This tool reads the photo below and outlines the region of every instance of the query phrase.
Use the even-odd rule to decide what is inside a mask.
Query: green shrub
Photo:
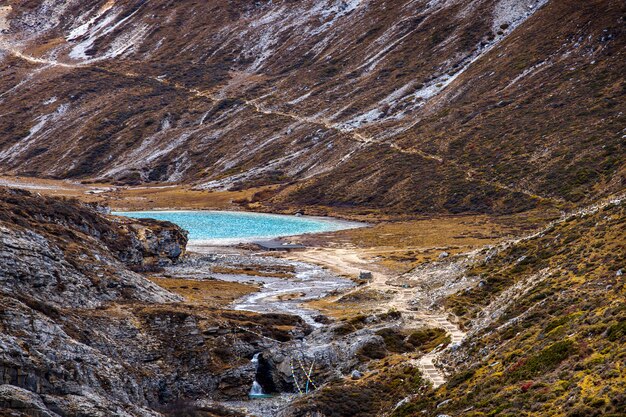
[[[447,384],[448,388],[450,389],[455,387],[459,385],[473,377],[476,371],[475,369],[470,369],[453,375],[449,380]]]
[[[574,342],[570,340],[564,340],[553,344],[531,357],[526,361],[520,363],[511,370],[509,376],[513,381],[517,381],[531,378],[556,368],[561,362],[569,357],[576,349]]]
[[[616,341],[622,339],[623,339],[626,334],[626,320],[623,320],[615,324],[610,327],[609,328],[607,332],[607,338],[611,341]]]
[[[449,343],[445,330],[438,328],[424,328],[416,331],[410,334],[407,340],[407,342],[415,348],[425,352],[429,352],[437,346],[443,344]]]

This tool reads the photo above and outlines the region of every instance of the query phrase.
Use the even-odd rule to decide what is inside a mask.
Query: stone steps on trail
[[[433,362],[435,355],[433,354],[428,354],[423,357],[417,361],[417,365],[426,379],[428,379],[434,385],[432,386],[436,388],[445,383],[446,381],[442,373],[436,367]]]
[[[446,383],[445,375],[438,369],[434,363],[443,350],[442,351],[432,352],[423,356],[422,358],[412,361],[413,365],[418,367],[421,371],[424,377],[430,381],[435,388],[436,388]],[[465,339],[465,333],[460,330],[455,324],[449,321],[446,317],[440,316],[421,317],[426,320],[436,327],[444,329],[451,340],[451,344],[459,344]]]

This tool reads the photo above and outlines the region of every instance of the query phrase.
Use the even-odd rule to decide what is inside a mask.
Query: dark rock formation
[[[149,221],[132,221],[120,218],[104,217],[90,207],[81,203],[36,196],[24,191],[0,189],[0,263],[4,266],[0,271],[0,281],[3,290],[16,297],[24,297],[58,307],[97,307],[107,302],[119,299],[131,299],[152,302],[167,302],[178,301],[179,297],[169,293],[128,269],[152,269],[156,266],[174,262],[185,252],[186,234],[174,224]]]
[[[36,196],[22,191],[0,190],[0,338],[0,385],[0,406],[30,416],[158,416],[160,408],[197,398],[244,398],[255,376],[249,360],[255,352],[269,347],[267,340],[258,335],[240,330],[244,326],[252,326],[261,334],[272,334],[275,323],[280,323],[282,328],[294,328],[293,334],[301,334],[306,327],[297,317],[272,315],[268,318],[245,312],[227,312],[184,303],[180,296],[168,292],[129,268],[144,268],[177,262],[184,252],[185,234],[176,226],[162,222],[129,220],[104,216],[90,207],[71,201]],[[292,336],[287,331],[281,330],[286,341]],[[223,387],[222,395],[215,391]]]

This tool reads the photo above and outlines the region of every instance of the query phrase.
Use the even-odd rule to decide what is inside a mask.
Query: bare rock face
[[[267,342],[260,336],[237,330],[244,325],[256,327],[261,334],[272,334],[276,319],[299,335],[306,325],[296,317],[284,316],[265,319],[261,316],[242,312],[232,313],[184,303],[181,297],[165,290],[131,269],[151,269],[179,261],[185,250],[186,234],[175,225],[161,222],[108,217],[88,206],[72,201],[37,196],[23,191],[0,189],[0,384],[0,408],[10,409],[16,415],[49,417],[66,416],[101,417],[114,416],[143,417],[164,415],[157,410],[195,398],[245,398],[255,375],[249,361],[256,351],[267,348]],[[285,332],[285,341],[293,336]]]
[[[40,396],[33,392],[11,385],[5,384],[0,386],[0,407],[11,409],[29,416],[38,417],[58,417],[58,415],[48,410],[44,404]]]
[[[91,208],[76,202],[65,202],[55,199],[35,196],[27,192],[14,190],[0,190],[0,263],[5,266],[0,271],[0,282],[5,290],[16,296],[21,296],[59,307],[75,307],[92,308],[114,300],[127,299],[161,303],[179,301],[179,297],[164,290],[128,269],[150,269],[160,265],[176,262],[183,253],[187,239],[185,233],[174,224],[111,219],[102,216]]]
[[[130,249],[119,253],[119,257],[133,269],[138,270],[148,270],[158,268],[176,263],[184,254],[187,241],[187,232],[172,223],[147,219],[136,219],[122,220],[116,219],[119,225],[125,232],[129,234],[132,244]]]
[[[375,334],[373,330],[367,328],[342,336],[337,336],[336,329],[342,324],[335,324],[328,327],[325,331],[314,333],[302,344],[296,349],[291,346],[277,346],[262,352],[258,358],[258,366],[256,378],[266,392],[297,392],[306,382],[302,369],[308,369],[312,364],[314,369],[314,383],[319,386],[335,379],[350,375],[356,368],[361,367],[371,359],[381,359],[389,354],[385,342],[381,336]],[[293,376],[299,379],[299,388]]]

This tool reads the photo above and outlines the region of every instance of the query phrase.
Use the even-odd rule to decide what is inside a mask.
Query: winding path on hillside
[[[260,114],[288,118],[296,122],[317,125],[340,133],[344,137],[367,146],[384,146],[398,153],[409,155],[416,155],[422,158],[435,161],[439,163],[444,163],[444,158],[438,155],[431,154],[419,149],[402,147],[394,142],[384,141],[378,141],[374,138],[325,119],[308,116],[304,116],[267,107],[259,103],[257,99],[249,99],[234,97],[218,97],[210,91],[203,91],[158,77],[146,77],[139,74],[116,72],[102,67],[103,70],[126,77],[148,79],[170,86],[193,96],[207,98],[215,102],[225,99],[239,99],[248,107]],[[495,180],[480,178],[480,174],[474,169],[446,158],[445,163],[459,170],[465,174],[465,180],[474,181],[502,190],[524,194],[534,199],[555,203],[562,203],[562,200],[550,197],[541,196],[519,187],[509,186]],[[97,58],[79,62],[69,63],[35,57],[25,54],[0,39],[0,50],[4,50],[17,57],[31,63],[45,65],[50,67],[75,68],[82,68],[90,66],[102,60]]]
[[[436,366],[439,357],[447,348],[443,349],[436,349],[428,353],[416,360],[412,360],[412,363],[420,369],[425,377],[432,382],[434,389],[446,382],[446,378],[442,371]],[[465,333],[460,330],[456,325],[449,321],[446,317],[436,315],[431,317],[431,323],[436,327],[444,329],[450,338],[450,346],[456,346],[462,343],[465,337]]]
[[[396,293],[388,306],[421,323],[426,321],[445,330],[450,337],[452,344],[459,343],[463,340],[465,334],[459,330],[457,326],[450,322],[445,315],[415,315],[415,310],[411,309],[409,303],[413,296],[411,289],[399,289],[386,283],[391,276],[379,269],[374,275],[374,280],[368,286],[382,292],[391,292]],[[364,270],[371,270],[373,266],[371,262],[364,261],[354,250],[346,249],[335,249],[330,252],[319,249],[316,253],[309,251],[300,254],[296,259],[324,266],[339,273],[353,276]],[[331,130],[335,130],[367,145],[374,144],[386,145],[397,152],[416,155],[439,162],[444,162],[441,157],[433,155],[414,149],[410,150],[402,148],[394,143],[377,142],[357,132],[342,128],[338,125],[325,120],[299,116],[294,114],[266,108],[254,100],[244,100],[245,104],[261,114],[285,117],[303,123],[317,124]],[[445,383],[445,376],[435,365],[436,360],[443,350],[436,349],[420,358],[416,364],[435,387]],[[32,63],[65,68],[78,68],[90,65],[95,61],[88,61],[77,63],[66,63],[38,58],[27,55],[1,41],[0,48],[5,49],[15,56]],[[179,83],[172,83],[165,79],[154,77],[148,77],[154,81],[168,85],[198,97],[204,97],[216,102],[220,99],[210,93],[187,87]],[[122,73],[126,77],[139,77],[136,73]],[[466,170],[466,177],[471,180],[473,172]],[[497,187],[513,191],[509,188],[498,184]]]
[[[417,359],[410,359],[409,363],[420,369],[425,377],[432,383],[435,388],[446,382],[446,376],[436,365],[438,358],[448,347],[461,344],[465,337],[465,333],[454,323],[449,320],[445,312],[439,313],[428,310],[424,311],[416,310],[411,303],[415,296],[415,289],[395,286],[388,283],[395,277],[393,273],[376,265],[373,261],[363,259],[357,249],[349,248],[315,248],[287,255],[288,258],[321,265],[339,274],[355,277],[362,271],[373,271],[373,280],[363,287],[358,287],[348,293],[366,288],[373,289],[382,293],[393,293],[393,298],[385,303],[385,308],[392,309],[401,312],[408,327],[420,327],[426,324],[443,329],[450,338],[450,344],[446,347],[438,348]]]

